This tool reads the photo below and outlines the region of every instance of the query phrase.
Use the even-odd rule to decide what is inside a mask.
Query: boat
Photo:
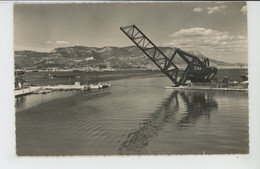
[[[107,88],[111,86],[111,84],[106,82],[107,83],[103,83],[101,84],[103,88]]]
[[[100,83],[96,84],[90,84],[90,89],[102,89],[103,87],[104,86]]]
[[[81,91],[86,91],[90,90],[90,86],[86,85],[84,85],[83,88],[80,88]]]

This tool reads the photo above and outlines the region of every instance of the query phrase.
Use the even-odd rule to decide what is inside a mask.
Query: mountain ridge
[[[15,68],[22,69],[36,69],[59,68],[82,68],[97,67],[106,68],[108,67],[118,69],[158,69],[154,63],[139,49],[135,46],[117,47],[113,46],[99,47],[75,46],[71,46],[69,47],[58,47],[49,52],[41,52],[26,50],[18,51],[14,51],[15,64]],[[239,65],[216,60],[214,59],[210,59],[210,66],[221,67],[231,67]],[[162,52],[168,57],[171,57],[173,53],[175,48],[169,47],[159,47]],[[202,60],[207,57],[198,51],[186,51],[186,52],[196,56]],[[178,58],[173,62],[177,65],[181,67],[185,67],[185,64]],[[245,63],[240,65],[246,65]]]

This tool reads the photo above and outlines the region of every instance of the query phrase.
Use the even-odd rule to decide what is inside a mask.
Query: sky
[[[16,4],[14,7],[14,50],[31,50],[43,52],[49,52],[58,47],[74,46],[76,45],[94,47],[116,46],[121,47],[134,45],[120,30],[120,26],[125,26],[134,24],[138,27],[158,46],[178,47],[186,51],[192,50],[196,50],[210,58],[231,63],[248,63],[247,50],[247,8],[245,2],[167,2],[156,3],[109,3],[65,4]]]

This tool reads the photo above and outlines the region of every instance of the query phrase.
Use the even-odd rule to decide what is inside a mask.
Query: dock
[[[73,85],[62,85],[48,86],[50,85],[44,86],[35,86],[27,88],[25,88],[17,90],[14,91],[16,97],[32,94],[45,94],[50,93],[53,91],[62,91],[77,90],[86,91],[94,89],[101,89],[110,87],[110,84],[108,83],[102,83],[86,85],[81,85],[78,83],[77,83]]]
[[[230,91],[248,91],[248,82],[238,82],[234,83],[234,82],[227,83],[219,82],[221,83],[215,82],[209,83],[191,82],[193,83],[188,83],[187,85],[175,86],[168,86],[164,88],[167,89],[171,89],[188,90],[213,90]]]
[[[60,91],[65,90],[63,91],[70,90],[89,90],[89,86],[85,85],[59,85],[55,86],[42,86],[42,89],[45,90],[49,90]]]
[[[42,87],[40,86],[35,86],[27,88],[16,90],[14,90],[15,97],[24,96],[25,95],[32,94],[32,93],[42,89]]]
[[[186,90],[215,90],[230,91],[248,91],[248,88],[218,88],[202,87],[193,87],[183,86],[177,87],[171,86],[167,86],[163,88],[167,89],[171,89]]]

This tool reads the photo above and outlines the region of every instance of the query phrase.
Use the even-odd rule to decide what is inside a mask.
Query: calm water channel
[[[73,91],[65,92],[55,92],[43,95],[30,95],[16,99],[16,143],[18,155],[124,155],[133,154],[137,155],[142,154],[146,155],[171,154],[227,154],[248,153],[249,149],[248,141],[248,94],[244,92],[216,91],[187,91],[164,89],[164,86],[168,86],[172,83],[165,77],[149,77],[145,78],[134,78],[112,81],[112,87],[101,91],[93,91],[77,92]]]

